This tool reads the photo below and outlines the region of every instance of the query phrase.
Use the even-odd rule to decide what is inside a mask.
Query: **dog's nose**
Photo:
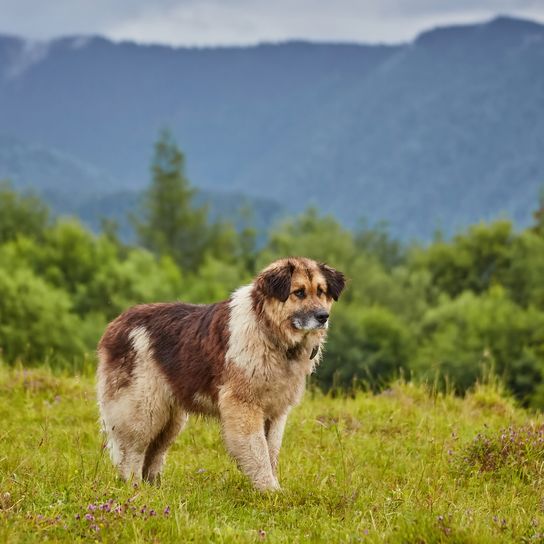
[[[329,317],[329,313],[324,310],[320,310],[315,313],[315,317],[318,322],[322,324],[325,324]]]

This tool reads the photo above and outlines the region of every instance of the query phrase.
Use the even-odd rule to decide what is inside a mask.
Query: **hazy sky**
[[[78,34],[99,34],[118,39],[186,45],[242,44],[299,38],[323,41],[395,42],[410,40],[420,31],[434,26],[485,20],[499,14],[505,14],[533,19],[544,23],[544,0],[243,0],[0,0],[0,33],[14,34],[36,39]]]

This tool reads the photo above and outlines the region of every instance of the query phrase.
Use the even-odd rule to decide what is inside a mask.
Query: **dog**
[[[126,311],[108,325],[98,347],[97,391],[100,414],[112,460],[122,478],[153,482],[159,479],[168,448],[185,425],[190,413],[219,417],[226,448],[256,489],[263,491],[281,489],[277,478],[278,458],[288,413],[302,398],[306,378],[320,361],[333,301],[337,301],[345,285],[345,275],[323,263],[299,257],[275,261],[259,273],[252,283],[236,290],[228,300],[208,305],[196,305],[179,302],[138,305]]]

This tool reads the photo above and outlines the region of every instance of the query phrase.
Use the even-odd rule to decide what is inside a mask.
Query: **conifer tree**
[[[144,195],[139,216],[133,220],[138,238],[142,245],[159,256],[168,255],[184,270],[195,271],[202,262],[209,236],[209,227],[207,219],[207,207],[194,205],[196,191],[191,185],[185,174],[185,158],[168,131],[163,131],[155,145],[155,149],[151,167],[152,173],[152,183]]]
[[[539,206],[537,210],[533,213],[534,223],[532,230],[536,233],[544,236],[544,186],[540,187],[539,200]]]

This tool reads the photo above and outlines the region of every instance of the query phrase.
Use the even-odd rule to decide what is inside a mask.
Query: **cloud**
[[[102,34],[112,38],[183,45],[245,44],[263,41],[278,41],[297,38],[324,41],[393,42],[410,40],[419,32],[434,26],[475,21],[488,19],[498,14],[508,14],[544,21],[544,5],[542,0],[441,0],[334,0],[210,0],[50,0],[0,0],[0,32],[14,33],[37,39],[69,34]]]
[[[398,0],[368,0],[364,2],[353,0],[320,1],[314,0],[277,0],[273,2],[261,0],[201,0],[174,3],[167,9],[155,7],[147,10],[145,14],[127,19],[121,23],[108,28],[107,34],[117,39],[135,39],[139,41],[197,45],[255,43],[261,41],[279,41],[296,38],[324,41],[395,42],[410,40],[422,30],[439,25],[471,22],[488,19],[500,13],[506,13],[544,20],[544,7],[531,0],[520,0],[514,3],[503,0],[484,0],[474,9],[474,1],[438,2],[431,0],[417,0],[410,2]]]
[[[10,62],[6,65],[5,77],[9,79],[15,79],[21,76],[25,71],[46,58],[49,52],[49,47],[47,43],[40,43],[26,42],[20,50],[10,58]]]

